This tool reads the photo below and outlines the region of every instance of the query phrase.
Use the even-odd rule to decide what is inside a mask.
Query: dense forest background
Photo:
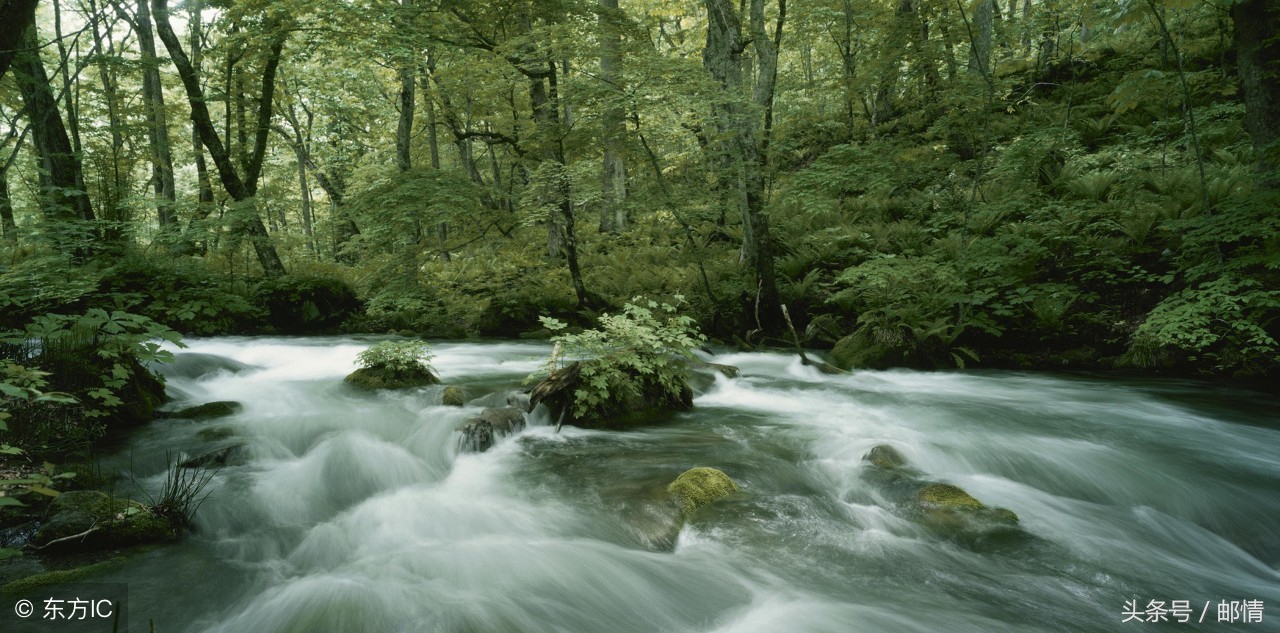
[[[741,346],[793,344],[783,305],[801,345],[827,349],[838,366],[1131,368],[1259,377],[1274,375],[1280,356],[1280,204],[1276,195],[1280,157],[1280,12],[1266,0],[819,0],[801,3],[758,0],[186,0],[1,0],[0,10],[0,290],[7,398],[34,398],[46,385],[40,371],[83,376],[56,385],[109,412],[153,338],[231,333],[399,332],[431,337],[546,336],[539,315],[582,324],[640,294],[668,302],[677,296],[712,339]],[[72,334],[107,363],[74,370],[35,354]]]

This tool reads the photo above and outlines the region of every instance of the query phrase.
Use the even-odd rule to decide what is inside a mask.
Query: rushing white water
[[[195,340],[166,373],[178,406],[217,400],[239,400],[245,410],[231,418],[203,421],[161,420],[132,436],[106,468],[133,471],[144,493],[158,490],[169,451],[194,453],[242,442],[249,459],[219,471],[198,517],[199,532],[181,544],[151,551],[94,580],[129,582],[133,624],[154,620],[158,631],[269,632],[291,631],[595,632],[1122,631],[1126,602],[1188,600],[1215,628],[1219,600],[1261,600],[1270,613],[1238,630],[1267,630],[1280,609],[1280,440],[1274,399],[1187,383],[1141,383],[1010,373],[868,372],[823,376],[786,355],[730,354],[715,359],[743,369],[738,379],[719,378],[697,397],[695,409],[631,431],[603,432],[535,425],[483,454],[459,454],[456,427],[485,406],[497,406],[548,353],[546,345],[527,343],[440,343],[434,363],[446,383],[462,386],[475,401],[463,409],[439,406],[439,389],[364,395],[341,382],[367,341],[352,339],[230,339]],[[1017,511],[1024,533],[1011,538],[960,543],[903,518],[867,479],[862,457],[876,444],[891,444],[932,480],[957,484],[988,504]],[[666,483],[693,465],[722,468],[743,491],[704,510],[683,527],[673,552],[652,549],[651,516]],[[198,430],[227,426],[232,438],[202,442]]]

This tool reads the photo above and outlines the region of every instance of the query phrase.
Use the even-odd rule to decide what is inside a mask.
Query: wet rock
[[[236,444],[187,459],[179,463],[179,467],[192,469],[201,468],[217,468],[242,464],[247,461],[246,448],[245,444]]]
[[[28,521],[23,523],[7,527],[0,529],[0,548],[21,549],[33,540],[36,532],[40,524],[36,521]]]
[[[15,580],[0,586],[0,594],[8,596],[24,596],[52,587],[77,581],[90,575],[110,569],[123,561],[124,557],[116,557],[103,561],[78,567],[43,572]]]
[[[243,410],[243,405],[234,401],[214,401],[170,412],[164,412],[162,417],[166,418],[187,419],[197,420],[218,418],[234,415]]]
[[[526,424],[525,413],[519,409],[509,407],[505,408],[487,408],[478,417],[467,420],[459,429],[462,434],[460,446],[464,452],[484,452],[494,445],[497,439],[511,435],[524,429]]]
[[[696,467],[686,471],[674,480],[667,488],[667,492],[686,516],[691,515],[700,508],[718,499],[737,491],[737,486],[727,475],[718,469],[703,467]]]
[[[187,352],[175,354],[172,363],[158,364],[154,367],[167,377],[190,379],[196,379],[222,372],[234,374],[253,367],[229,358],[211,354]]]
[[[528,393],[520,392],[512,392],[506,396],[506,402],[507,406],[519,409],[526,412],[531,410],[530,401],[530,397]]]
[[[114,498],[97,491],[73,491],[62,493],[53,501],[47,513],[48,519],[36,532],[33,541],[36,546],[64,551],[80,551],[156,542],[172,539],[175,533],[168,520],[153,514],[145,504],[125,498]]]
[[[424,368],[400,369],[377,365],[370,367],[360,368],[345,377],[346,382],[359,387],[371,390],[412,388],[439,384],[439,379],[430,371]]]
[[[707,362],[697,358],[688,361],[688,365],[691,369],[709,371],[718,373],[728,378],[737,378],[740,374],[740,368],[730,365]]]
[[[530,407],[546,404],[552,420],[584,428],[608,428],[622,426],[643,418],[643,414],[664,410],[687,410],[693,407],[693,391],[687,381],[683,381],[674,389],[659,382],[653,374],[638,374],[626,370],[613,374],[619,381],[627,381],[627,389],[620,385],[608,385],[607,390],[614,396],[592,404],[579,416],[576,405],[576,392],[584,387],[583,373],[591,374],[592,364],[600,362],[595,360],[586,360],[573,363],[554,372],[536,385],[530,393]]]
[[[205,442],[215,442],[227,439],[235,435],[235,429],[225,426],[206,427],[197,432],[197,438]]]
[[[456,386],[446,386],[442,393],[442,405],[447,406],[454,406],[459,407],[464,406],[466,401],[464,393],[462,389]]]
[[[897,449],[891,446],[882,444],[874,447],[863,457],[863,460],[875,467],[882,469],[889,470],[902,468],[906,466],[906,460]]]

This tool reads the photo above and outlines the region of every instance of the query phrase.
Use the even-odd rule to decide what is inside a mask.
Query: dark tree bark
[[[1234,23],[1239,77],[1245,105],[1245,126],[1251,137],[1257,157],[1256,166],[1260,184],[1269,189],[1280,188],[1280,163],[1277,159],[1277,142],[1280,138],[1280,35],[1280,8],[1274,0],[1245,0],[1234,5],[1231,10]]]
[[[4,77],[22,46],[22,38],[27,28],[34,24],[34,11],[39,0],[0,0],[0,24],[4,25],[0,30],[0,78]]]
[[[13,242],[16,238],[17,232],[17,228],[8,189],[7,174],[8,170],[4,168],[4,165],[0,165],[0,235],[6,241]]]
[[[47,178],[48,186],[42,204],[47,219],[69,222],[78,227],[96,219],[88,194],[78,185],[83,181],[81,161],[74,152],[62,120],[44,67],[39,54],[39,46],[35,25],[27,28],[20,45],[23,49],[14,62],[15,76],[30,122],[33,140],[39,157],[41,171]],[[75,251],[83,253],[84,248],[77,246]]]
[[[215,164],[224,187],[233,200],[245,204],[244,230],[249,237],[264,273],[269,277],[277,277],[285,274],[285,269],[256,209],[252,204],[256,191],[269,133],[276,73],[284,44],[284,36],[277,34],[271,34],[270,50],[263,70],[254,149],[248,161],[243,177],[238,173],[212,122],[198,76],[170,24],[167,0],[151,0],[157,31],[179,73],[190,104],[192,122]]]

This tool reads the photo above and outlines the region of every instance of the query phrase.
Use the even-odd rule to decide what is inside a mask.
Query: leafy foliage
[[[430,360],[434,357],[428,342],[417,340],[410,341],[382,341],[357,354],[357,364],[365,369],[383,368],[396,372],[433,372]]]

